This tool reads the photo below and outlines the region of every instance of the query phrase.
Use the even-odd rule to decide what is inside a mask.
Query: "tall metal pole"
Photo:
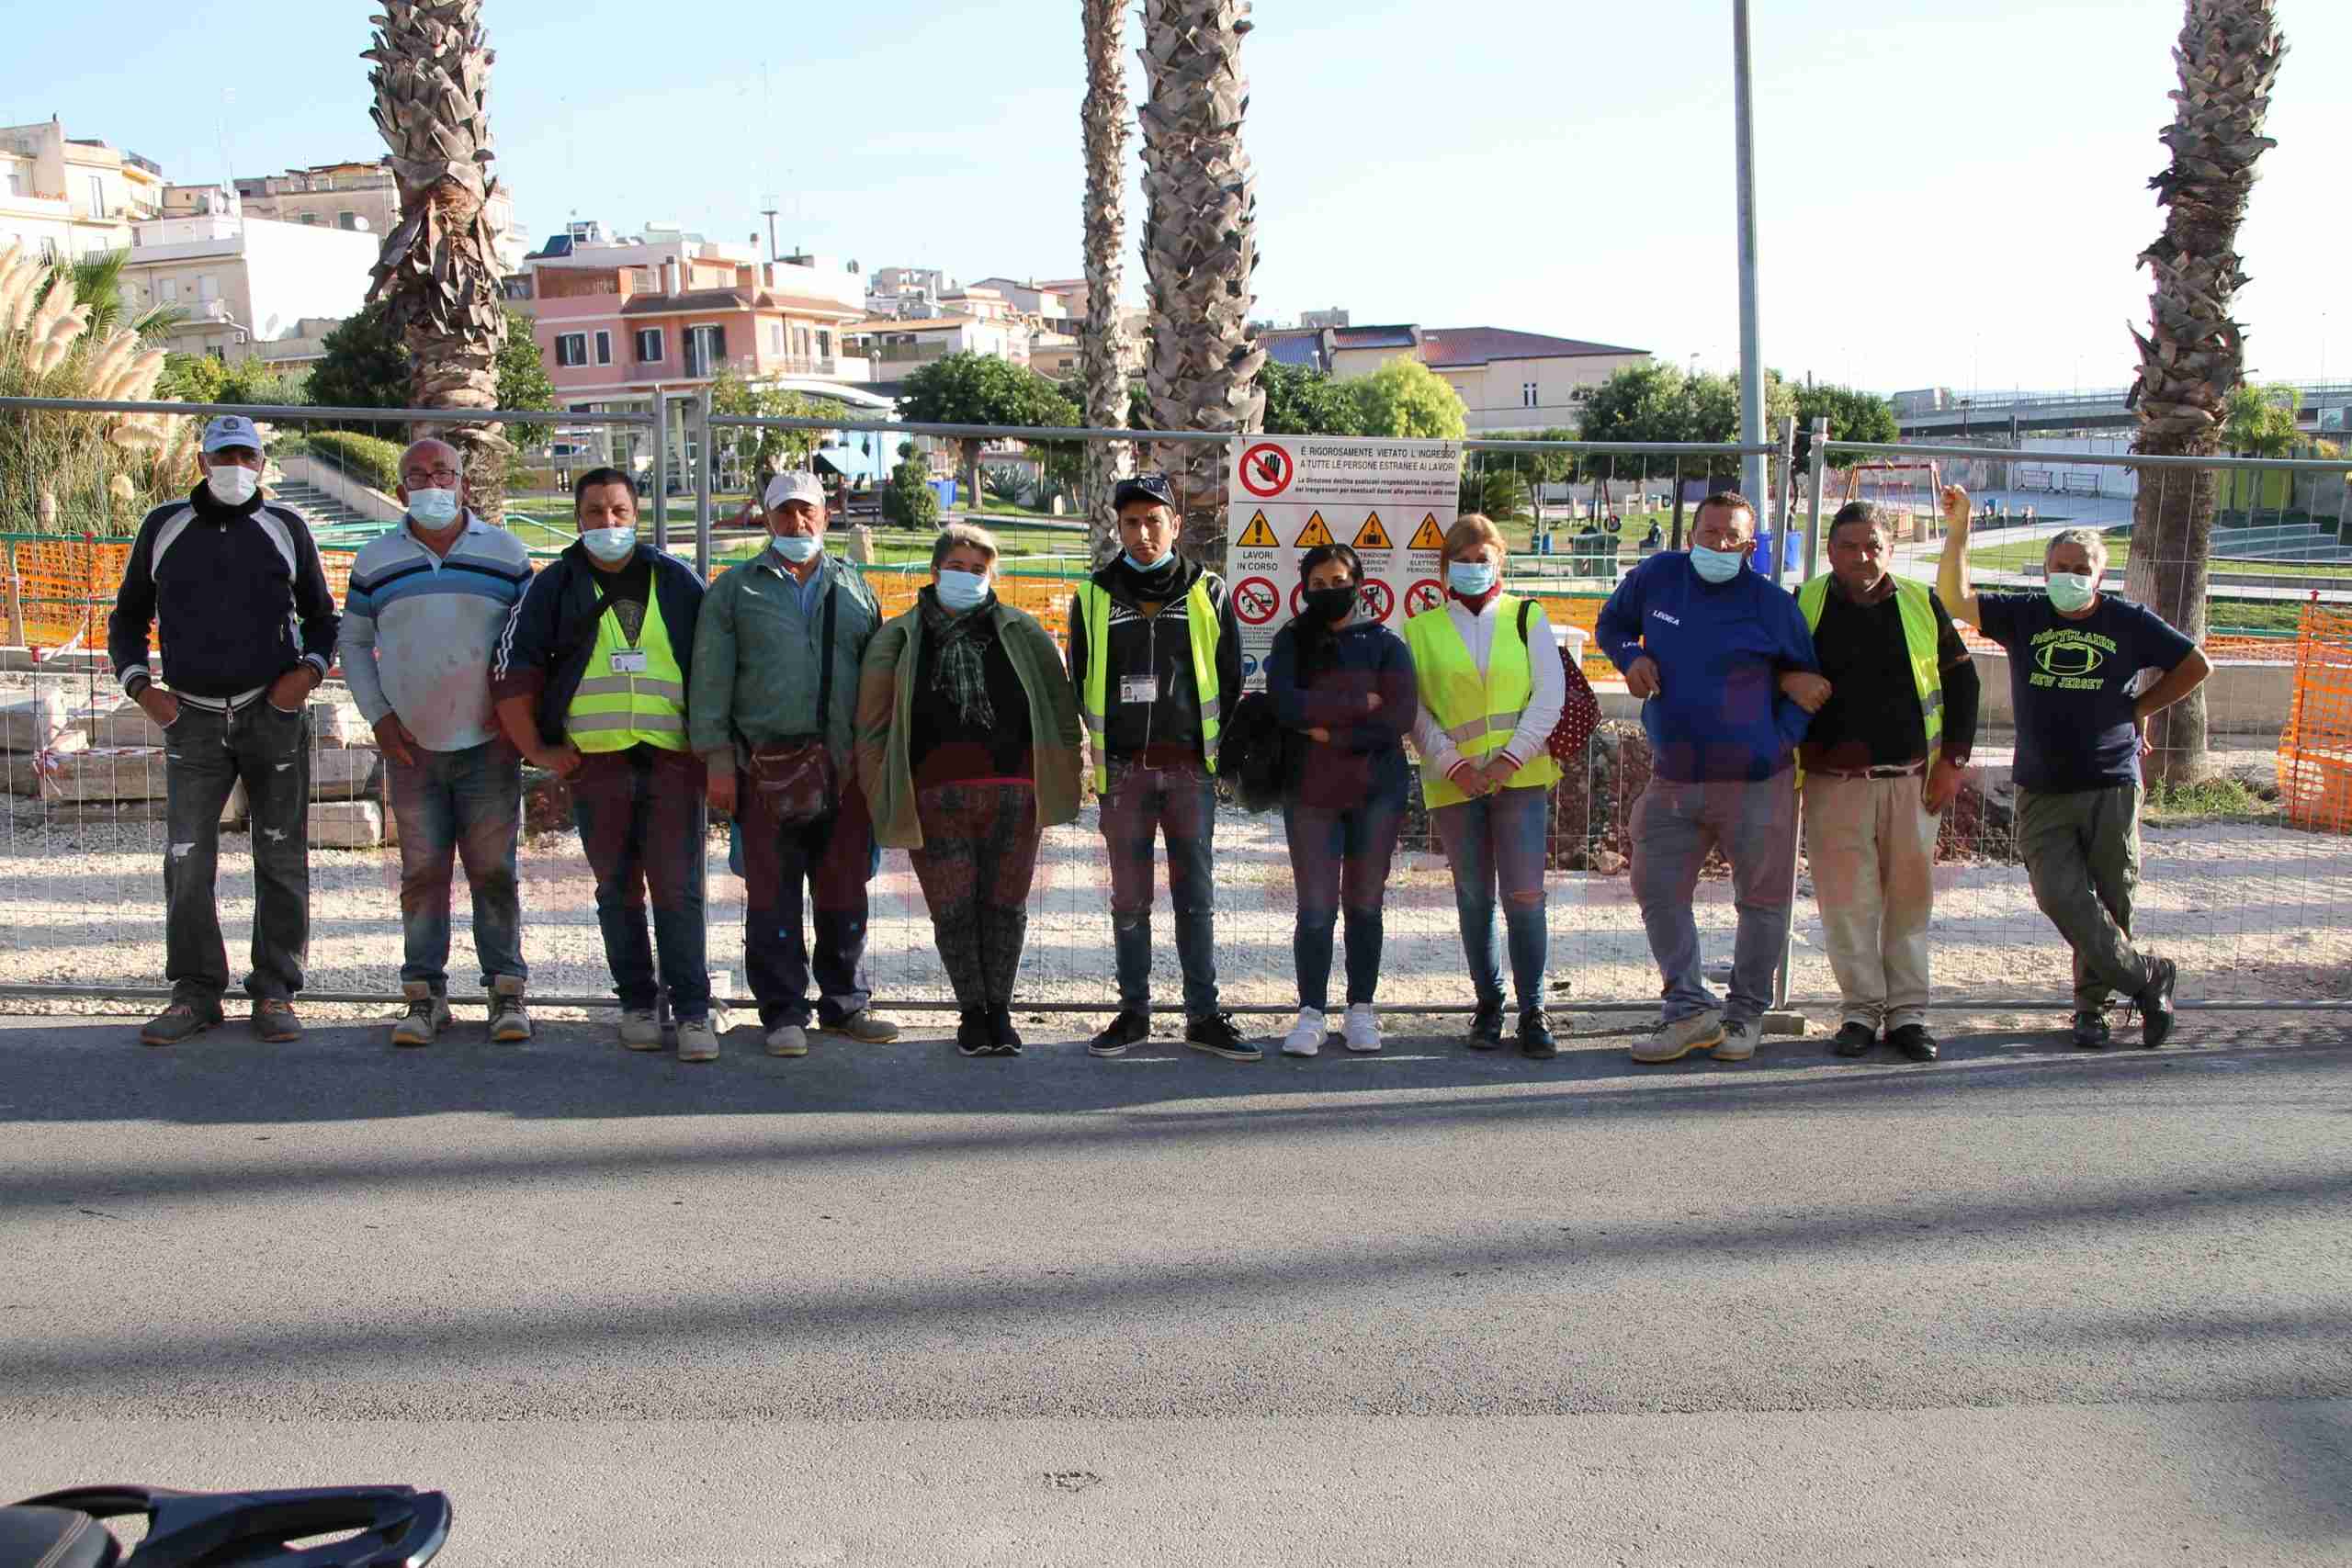
[[[1759,344],[1748,0],[1734,0],[1736,136],[1741,363],[1741,443],[1753,446],[1766,444],[1764,368]],[[1743,491],[1760,507],[1767,494],[1767,459],[1759,454],[1743,458]]]

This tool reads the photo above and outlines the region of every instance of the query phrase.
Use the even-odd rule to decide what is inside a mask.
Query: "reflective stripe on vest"
[[[1519,633],[1517,597],[1499,594],[1494,605],[1495,627],[1487,672],[1482,677],[1459,629],[1443,605],[1409,618],[1405,628],[1422,701],[1463,758],[1475,761],[1506,746],[1522,720],[1532,694],[1531,650]],[[1436,758],[1422,759],[1424,802],[1432,808],[1464,801],[1469,797],[1439,770]],[[1541,750],[1509,779],[1507,787],[1549,786],[1562,776],[1548,750]]]
[[[1097,792],[1108,790],[1107,716],[1110,671],[1109,637],[1112,601],[1107,592],[1090,579],[1080,587],[1079,595],[1089,639],[1088,673],[1081,697],[1082,715],[1094,756],[1094,773]],[[1204,764],[1211,774],[1216,772],[1222,707],[1216,657],[1221,626],[1206,589],[1206,573],[1202,574],[1186,592],[1187,628],[1197,697]]]
[[[1943,707],[1936,622],[1928,588],[1925,585],[1895,576],[1895,593],[1907,654],[1924,724],[1926,742],[1930,753],[1936,750],[1943,726]],[[1826,606],[1831,577],[1826,573],[1807,581],[1797,592],[1799,605],[1809,632],[1816,630]]]
[[[567,710],[566,731],[573,745],[583,753],[621,751],[639,742],[667,750],[686,750],[685,676],[676,660],[661,613],[657,586],[650,591],[643,622],[634,646],[622,634],[616,612],[609,609],[599,618],[596,640],[590,652],[586,670]],[[613,654],[633,648],[647,660],[642,673],[616,672],[612,668]]]

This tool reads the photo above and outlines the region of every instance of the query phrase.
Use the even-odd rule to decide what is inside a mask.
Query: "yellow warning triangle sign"
[[[1394,547],[1375,512],[1369,514],[1365,523],[1353,537],[1352,544],[1356,549],[1386,549]]]
[[[1415,550],[1432,549],[1442,549],[1443,546],[1443,535],[1437,525],[1433,513],[1429,513],[1412,536],[1408,547]]]
[[[1261,509],[1256,513],[1238,541],[1238,547],[1279,547],[1279,538]]]
[[[1329,545],[1336,542],[1320,513],[1318,510],[1311,514],[1307,523],[1294,541],[1294,547],[1303,549]]]

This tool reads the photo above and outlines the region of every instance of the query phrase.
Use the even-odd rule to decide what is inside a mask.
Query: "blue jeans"
[[[253,999],[291,998],[303,988],[308,931],[308,802],[311,780],[308,713],[278,711],[264,695],[231,713],[182,702],[176,719],[164,731],[168,843],[163,868],[166,900],[166,976],[175,1001],[217,1008],[228,984],[228,964],[215,897],[220,818],[229,795],[242,779],[248,795],[255,903],[244,989]]]
[[[1544,1008],[1548,943],[1544,879],[1547,790],[1540,786],[1509,787],[1487,795],[1435,808],[1430,815],[1451,864],[1464,953],[1478,1006],[1499,1007],[1504,999],[1495,925],[1498,887],[1501,894],[1514,987],[1521,1013]]]
[[[704,769],[693,753],[666,751],[640,744],[622,752],[588,754],[571,782],[574,819],[596,882],[597,912],[609,969],[624,1009],[650,1010],[665,988],[675,1018],[685,1021],[707,1017],[711,1001],[706,957]],[[645,915],[649,892],[652,907],[652,936],[659,943],[659,983]]]
[[[1213,781],[1202,765],[1155,768],[1114,760],[1099,813],[1110,863],[1115,960],[1122,1010],[1149,1010],[1154,838],[1164,835],[1185,1015],[1200,1019],[1219,1010],[1214,945],[1213,840],[1216,806]]]
[[[511,744],[500,737],[462,750],[438,752],[414,747],[415,763],[404,766],[386,755],[388,792],[398,829],[402,868],[400,897],[404,938],[403,982],[422,981],[446,994],[451,939],[452,870],[461,860],[472,897],[471,936],[485,990],[500,976],[527,977],[522,953],[516,857],[521,814],[520,760]]]
[[[1352,809],[1334,810],[1295,804],[1283,806],[1285,835],[1296,888],[1294,957],[1300,1007],[1326,1010],[1336,922],[1345,908],[1347,1002],[1371,1004],[1375,998],[1384,938],[1383,897],[1403,818],[1402,801],[1374,799]]]
[[[1731,863],[1737,920],[1731,986],[1722,1011],[1728,1020],[1753,1021],[1768,1010],[1791,916],[1797,812],[1793,768],[1764,780],[1678,783],[1654,775],[1634,807],[1631,821],[1631,881],[1662,978],[1663,1021],[1669,1023],[1717,1008],[1701,976],[1701,945],[1690,904],[1708,850],[1718,845]]]

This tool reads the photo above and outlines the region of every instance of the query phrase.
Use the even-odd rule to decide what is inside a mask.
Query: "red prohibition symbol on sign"
[[[1361,598],[1364,612],[1377,622],[1385,624],[1395,609],[1395,593],[1389,583],[1378,579],[1365,581],[1361,589]]]
[[[1406,615],[1408,619],[1426,611],[1439,607],[1442,604],[1443,595],[1441,584],[1434,578],[1415,581],[1408,589],[1405,600]]]
[[[1242,579],[1234,590],[1236,615],[1240,621],[1249,626],[1264,626],[1273,619],[1281,604],[1279,591],[1270,580],[1261,575]]]
[[[1246,450],[1240,461],[1240,481],[1251,494],[1262,500],[1277,496],[1285,490],[1293,479],[1295,470],[1292,458],[1285,448],[1275,443],[1261,443]]]

